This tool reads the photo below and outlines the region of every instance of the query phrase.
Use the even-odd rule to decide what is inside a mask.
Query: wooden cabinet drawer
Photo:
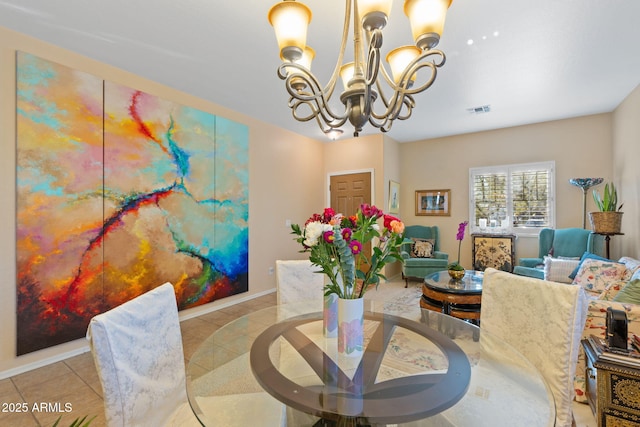
[[[597,381],[598,383],[598,413],[602,421],[602,426],[619,426],[624,427],[631,426],[640,427],[640,372],[633,374],[626,372],[626,369],[621,369],[614,365],[610,365],[604,369],[601,365],[598,369]],[[601,364],[596,362],[596,366]]]

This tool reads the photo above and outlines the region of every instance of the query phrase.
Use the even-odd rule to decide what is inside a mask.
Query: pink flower
[[[334,233],[332,230],[328,230],[330,231],[325,231],[323,234],[323,238],[325,242],[330,243],[330,244],[334,242],[335,238]]]
[[[353,254],[355,255],[359,254],[362,250],[362,245],[359,241],[355,240],[351,240],[353,241],[350,241],[349,246]]]
[[[351,228],[344,228],[342,231],[342,236],[345,241],[350,241],[352,237],[353,233]]]
[[[329,223],[332,218],[336,215],[335,210],[331,208],[325,208],[323,214],[324,222]]]
[[[383,212],[375,206],[371,206],[367,204],[361,204],[360,208],[364,217],[367,218],[374,218],[374,219],[378,218],[383,215]]]
[[[323,222],[323,219],[321,215],[317,214],[313,214],[305,223],[305,226],[312,222]]]
[[[456,236],[456,240],[461,241],[464,239],[464,235],[466,226],[468,225],[468,221],[465,221],[459,224],[459,226],[458,231]]]

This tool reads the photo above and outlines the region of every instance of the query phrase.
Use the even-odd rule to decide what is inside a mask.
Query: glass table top
[[[271,408],[281,408],[279,425],[296,426],[324,425],[322,419],[334,422],[347,417],[363,425],[436,426],[486,426],[509,425],[516,419],[529,426],[552,426],[555,419],[553,398],[539,372],[516,350],[475,326],[461,320],[413,306],[365,300],[365,343],[367,350],[361,358],[341,358],[337,355],[335,338],[324,338],[322,332],[321,301],[270,307],[239,318],[216,331],[203,342],[190,359],[187,369],[187,390],[193,411],[204,426],[239,426],[244,422],[230,413],[243,398],[259,396]],[[247,410],[255,410],[255,425],[268,425],[266,416],[249,404]]]
[[[463,278],[459,280],[455,280],[451,278],[446,270],[431,274],[425,277],[425,285],[433,289],[453,293],[462,293],[469,294],[476,293],[480,294],[482,291],[483,271],[466,270]]]

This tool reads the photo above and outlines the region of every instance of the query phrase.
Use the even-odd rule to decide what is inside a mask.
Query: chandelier
[[[434,48],[438,45],[443,30],[446,12],[453,0],[404,0],[404,11],[409,20],[415,44],[390,50],[386,58],[392,73],[388,73],[380,58],[380,51],[383,41],[383,29],[387,23],[393,0],[346,0],[343,34],[337,62],[329,82],[323,87],[311,71],[311,63],[316,53],[306,43],[307,28],[311,20],[311,10],[305,5],[294,0],[284,0],[272,7],[268,14],[269,21],[274,28],[280,51],[282,62],[278,69],[278,76],[285,81],[285,87],[290,96],[289,105],[296,120],[306,122],[315,119],[322,131],[329,136],[335,133],[342,133],[341,127],[349,120],[357,137],[367,122],[384,132],[388,131],[396,119],[405,120],[410,117],[415,104],[413,95],[424,91],[432,85],[435,80],[438,68],[443,66],[446,58],[443,52]],[[352,62],[343,63],[352,13],[353,17],[353,27],[354,57]],[[339,75],[345,88],[340,95],[342,106],[338,112],[329,106],[334,91]],[[387,90],[388,96],[384,94],[383,87]]]

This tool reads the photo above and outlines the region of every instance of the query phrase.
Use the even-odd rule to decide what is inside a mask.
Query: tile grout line
[[[8,378],[10,379],[11,383],[16,391],[19,395],[22,400],[23,403],[28,403],[23,393],[20,389],[15,382],[13,377]],[[37,418],[32,411],[29,411],[29,414],[35,423],[37,427],[43,427],[40,423]]]

